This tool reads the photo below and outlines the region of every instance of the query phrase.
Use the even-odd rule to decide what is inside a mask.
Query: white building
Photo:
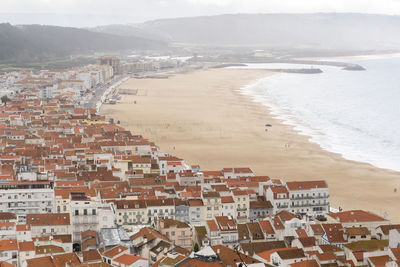
[[[148,224],[155,225],[155,223],[158,219],[163,218],[167,218],[174,219],[175,213],[175,205],[173,199],[153,199],[151,200],[146,200],[147,210]]]
[[[202,200],[200,199],[190,199],[189,201],[188,199],[189,211],[189,223],[192,225],[201,225],[204,221],[204,205]]]
[[[26,214],[33,213],[52,213],[54,210],[54,193],[51,182],[47,181],[37,181],[33,182],[27,181],[21,181],[17,182],[12,182],[0,185],[0,210],[4,212],[11,212],[17,214],[19,222],[25,222],[26,218]]]
[[[81,232],[88,230],[92,230],[98,232],[102,228],[113,228],[115,225],[115,213],[113,205],[110,203],[102,203],[97,201],[93,201],[83,193],[71,193],[70,206],[70,211],[72,228],[73,242],[80,241],[81,237]]]
[[[16,239],[6,239],[4,240],[0,240],[0,262],[7,262],[16,266],[17,266],[18,262],[18,244]]]
[[[313,181],[287,182],[286,186],[289,192],[290,201],[289,204],[289,211],[293,213],[307,214],[311,216],[322,215],[329,212],[329,193],[328,186],[325,181],[321,180],[322,181]]]
[[[199,172],[185,171],[180,173],[179,172],[176,176],[176,179],[181,186],[193,186],[202,184],[204,182],[204,178],[203,173]]]
[[[221,196],[222,210],[222,216],[230,216],[234,218],[238,217],[237,216],[237,211],[235,202],[232,196]]]
[[[273,207],[273,214],[275,214],[283,210],[288,210],[289,204],[289,193],[286,187],[284,186],[272,186],[267,188],[266,193],[266,199],[271,202],[271,203]]]
[[[40,237],[52,235],[70,235],[72,231],[71,232],[71,228],[70,215],[67,213],[53,213],[49,214],[27,214],[26,222],[29,226],[31,230],[32,237]]]
[[[223,171],[224,177],[227,178],[234,178],[247,177],[254,176],[254,175],[253,171],[249,168],[224,168]]]

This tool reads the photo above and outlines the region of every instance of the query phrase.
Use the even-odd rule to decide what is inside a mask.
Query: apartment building
[[[260,200],[253,200],[255,201],[250,201],[250,212],[249,219],[252,220],[262,219],[269,215],[272,215],[273,211],[273,207],[270,201]]]
[[[180,246],[184,248],[191,249],[192,247],[192,232],[190,227],[187,223],[176,220],[170,219],[161,219],[159,222],[159,230],[162,234],[166,236],[172,241],[174,245]]]
[[[72,232],[70,217],[70,213],[55,213],[51,214],[27,214],[26,220],[26,224],[30,226],[32,237],[39,237],[51,235],[70,235]]]
[[[244,190],[233,190],[232,193],[235,202],[237,213],[237,219],[240,220],[245,220],[249,218],[249,214],[250,202],[248,193]]]
[[[222,216],[230,216],[234,218],[237,218],[237,208],[234,200],[232,196],[221,196],[222,210]]]
[[[266,199],[271,202],[271,203],[273,207],[273,214],[275,214],[283,210],[287,210],[289,206],[289,192],[285,186],[269,186],[266,190],[265,195],[266,193]]]
[[[179,221],[185,222],[189,222],[189,205],[187,200],[185,200],[175,199],[175,219]]]
[[[71,222],[73,231],[72,232],[74,241],[80,241],[81,237],[81,232],[88,230],[98,231],[102,228],[111,228],[115,226],[115,213],[113,205],[110,203],[102,203],[97,201],[93,201],[83,193],[71,193],[70,206]]]
[[[328,213],[326,217],[328,222],[333,223],[339,223],[347,228],[352,227],[365,227],[370,233],[372,237],[376,238],[378,237],[377,232],[377,228],[382,225],[388,225],[391,223],[385,218],[370,212],[362,210],[348,210],[350,211],[345,211],[334,213]]]
[[[206,192],[203,192],[203,201],[204,205],[205,219],[209,220],[215,217],[216,216],[221,216],[222,214],[222,207],[221,198],[219,193],[214,191],[210,191]]]
[[[49,181],[11,181],[13,182],[3,183],[0,186],[0,210],[3,212],[11,212],[16,214],[19,222],[26,222],[26,214],[33,213],[53,213],[55,208],[54,199],[53,183]]]
[[[143,200],[115,200],[116,216],[116,221],[117,225],[143,225],[148,223],[147,210],[146,202]]]
[[[221,240],[222,240],[222,244],[229,247],[233,247],[235,245],[239,242],[239,237],[237,225],[235,221],[232,217],[224,216],[216,216],[215,219],[217,225],[220,232]]]
[[[176,179],[181,186],[193,186],[202,184],[204,181],[204,177],[202,173],[200,172],[184,171],[180,173],[179,172],[176,176]]]
[[[0,240],[0,261],[2,266],[10,266],[4,263],[12,264],[16,266],[17,266],[18,262],[18,252],[19,252],[17,240],[15,239],[7,239],[3,240]]]
[[[155,225],[155,223],[158,219],[165,218],[169,218],[174,219],[175,213],[175,204],[173,199],[156,199],[154,200],[146,200],[147,210],[148,224]]]
[[[289,192],[289,211],[293,213],[305,214],[313,216],[320,215],[324,214],[329,212],[329,193],[328,186],[326,182],[321,180],[322,181],[313,181],[287,182],[286,186]]]
[[[232,178],[234,179],[242,177],[249,177],[254,176],[254,175],[253,171],[249,168],[245,167],[247,168],[225,168],[222,170],[224,177],[229,179]]]
[[[189,211],[189,223],[192,225],[201,225],[204,221],[204,207],[203,200],[199,199],[190,199],[189,201],[188,199]]]

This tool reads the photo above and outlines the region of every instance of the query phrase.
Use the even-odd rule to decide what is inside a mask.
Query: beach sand
[[[329,185],[331,206],[337,208],[370,210],[382,216],[387,212],[392,222],[400,222],[400,209],[396,208],[400,197],[400,189],[397,193],[393,190],[400,187],[400,174],[389,170],[381,169],[363,163],[345,160],[339,155],[322,150],[317,144],[309,142],[309,137],[298,134],[293,128],[272,117],[268,108],[251,100],[248,96],[242,95],[236,90],[271,74],[262,70],[208,69],[170,76],[169,79],[131,79],[124,83],[121,88],[139,89],[136,96],[121,95],[121,102],[115,105],[103,105],[100,113],[121,121],[122,126],[155,142],[164,151],[184,159],[188,164],[199,164],[203,170],[220,170],[225,167],[249,167],[258,175],[267,175],[273,178],[281,178],[287,181],[325,179]],[[273,125],[266,131],[265,123]]]

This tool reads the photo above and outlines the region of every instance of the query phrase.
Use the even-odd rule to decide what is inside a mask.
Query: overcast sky
[[[153,19],[190,16],[209,15],[233,13],[302,13],[325,12],[352,12],[400,15],[400,0],[0,0],[0,22],[9,22],[13,24],[46,24],[66,26],[82,27],[121,23],[135,23]]]

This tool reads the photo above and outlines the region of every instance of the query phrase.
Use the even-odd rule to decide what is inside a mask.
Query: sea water
[[[366,71],[346,71],[339,67],[284,64],[248,64],[247,68],[261,69],[266,68],[307,68],[311,67],[323,69],[323,73],[317,74],[302,74],[282,73],[264,78],[251,85],[241,88],[241,92],[250,96],[256,101],[270,107],[275,116],[292,125],[303,134],[310,136],[312,142],[318,143],[323,149],[340,154],[347,159],[370,163],[378,167],[400,171],[400,57],[382,57],[380,58],[358,59],[349,59],[339,60],[359,64],[366,68]]]

